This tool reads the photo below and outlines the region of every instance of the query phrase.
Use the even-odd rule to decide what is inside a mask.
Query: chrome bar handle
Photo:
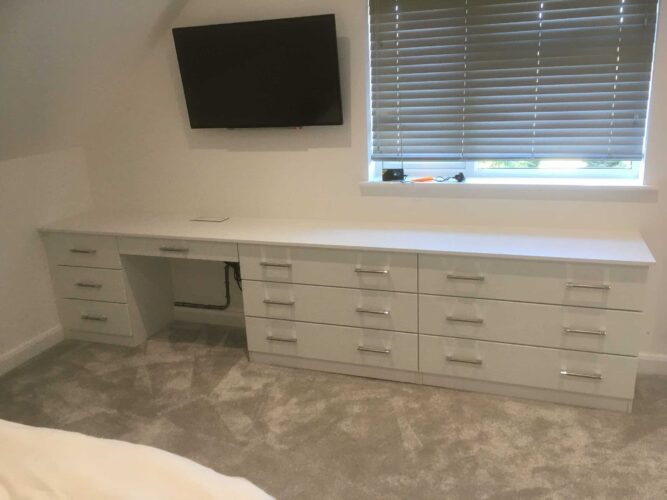
[[[357,349],[358,351],[382,354],[390,354],[392,350],[388,349],[378,349],[361,346],[358,346]]]
[[[391,272],[387,269],[377,269],[359,268],[355,268],[354,272],[357,273],[374,274],[387,275]]]
[[[482,359],[476,358],[461,358],[453,356],[447,355],[446,357],[446,361],[451,362],[468,364],[473,365],[482,365]]]
[[[606,330],[590,330],[570,328],[565,327],[564,329],[563,327],[563,333],[568,334],[581,334],[601,336],[606,336]]]
[[[259,266],[268,267],[287,268],[291,268],[293,264],[289,263],[281,263],[267,262],[261,261]]]
[[[96,252],[96,250],[92,249],[82,249],[72,248],[69,250],[71,253],[80,254],[95,254]]]
[[[86,288],[91,288],[98,289],[102,288],[102,284],[100,284],[92,282],[77,282],[76,285],[77,287]]]
[[[387,316],[391,314],[389,310],[381,310],[369,309],[361,307],[357,307],[355,312],[359,313],[370,314],[383,315]]]
[[[178,247],[163,246],[159,247],[160,251],[169,252],[181,253],[185,253],[189,251],[189,248],[183,247]]]
[[[448,274],[447,273],[446,278],[450,280],[454,280],[475,281],[485,281],[485,277],[481,275],[468,275],[452,274]]]
[[[264,304],[271,305],[291,306],[295,305],[295,301],[284,301],[268,299],[264,299],[263,302]]]
[[[286,338],[276,337],[269,335],[265,339],[269,341],[282,342],[291,343],[295,343],[297,342],[297,338]]]
[[[590,284],[571,282],[567,282],[566,285],[567,288],[577,288],[586,289],[607,290],[611,290],[611,284]]]
[[[106,322],[108,321],[108,317],[99,315],[93,315],[84,313],[79,317],[84,320],[96,321],[101,322]]]
[[[466,318],[451,316],[447,316],[445,321],[456,322],[470,323],[477,324],[483,324],[485,319],[481,318]]]
[[[561,369],[559,373],[563,376],[565,376],[590,379],[595,380],[602,380],[602,375],[595,373],[573,372],[567,370]]]

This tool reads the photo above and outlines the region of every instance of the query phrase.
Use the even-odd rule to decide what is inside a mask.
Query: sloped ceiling
[[[181,0],[0,0],[0,160],[60,150],[81,145],[83,135],[106,110],[113,96],[128,78],[158,37],[165,32],[188,0]]]

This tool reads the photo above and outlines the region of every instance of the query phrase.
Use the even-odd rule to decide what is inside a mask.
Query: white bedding
[[[0,499],[28,499],[32,500],[51,499],[205,499],[264,500],[272,498],[244,478],[225,476],[185,458],[154,448],[120,441],[96,438],[76,433],[43,428],[37,428],[0,420]]]

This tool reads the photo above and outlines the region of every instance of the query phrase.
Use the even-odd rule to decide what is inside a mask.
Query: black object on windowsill
[[[382,169],[382,182],[403,181],[406,177],[406,175],[403,168],[391,168],[387,169]]]

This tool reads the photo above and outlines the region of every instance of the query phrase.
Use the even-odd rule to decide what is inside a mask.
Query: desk
[[[249,351],[252,361],[503,394],[627,411],[631,410],[640,337],[645,330],[644,298],[648,271],[654,259],[640,235],[629,233],[596,233],[328,221],[260,219],[233,217],[223,222],[196,222],[179,215],[88,213],[41,227],[53,275],[60,315],[67,337],[135,346],[173,320],[173,306],[167,258],[240,262]]]

